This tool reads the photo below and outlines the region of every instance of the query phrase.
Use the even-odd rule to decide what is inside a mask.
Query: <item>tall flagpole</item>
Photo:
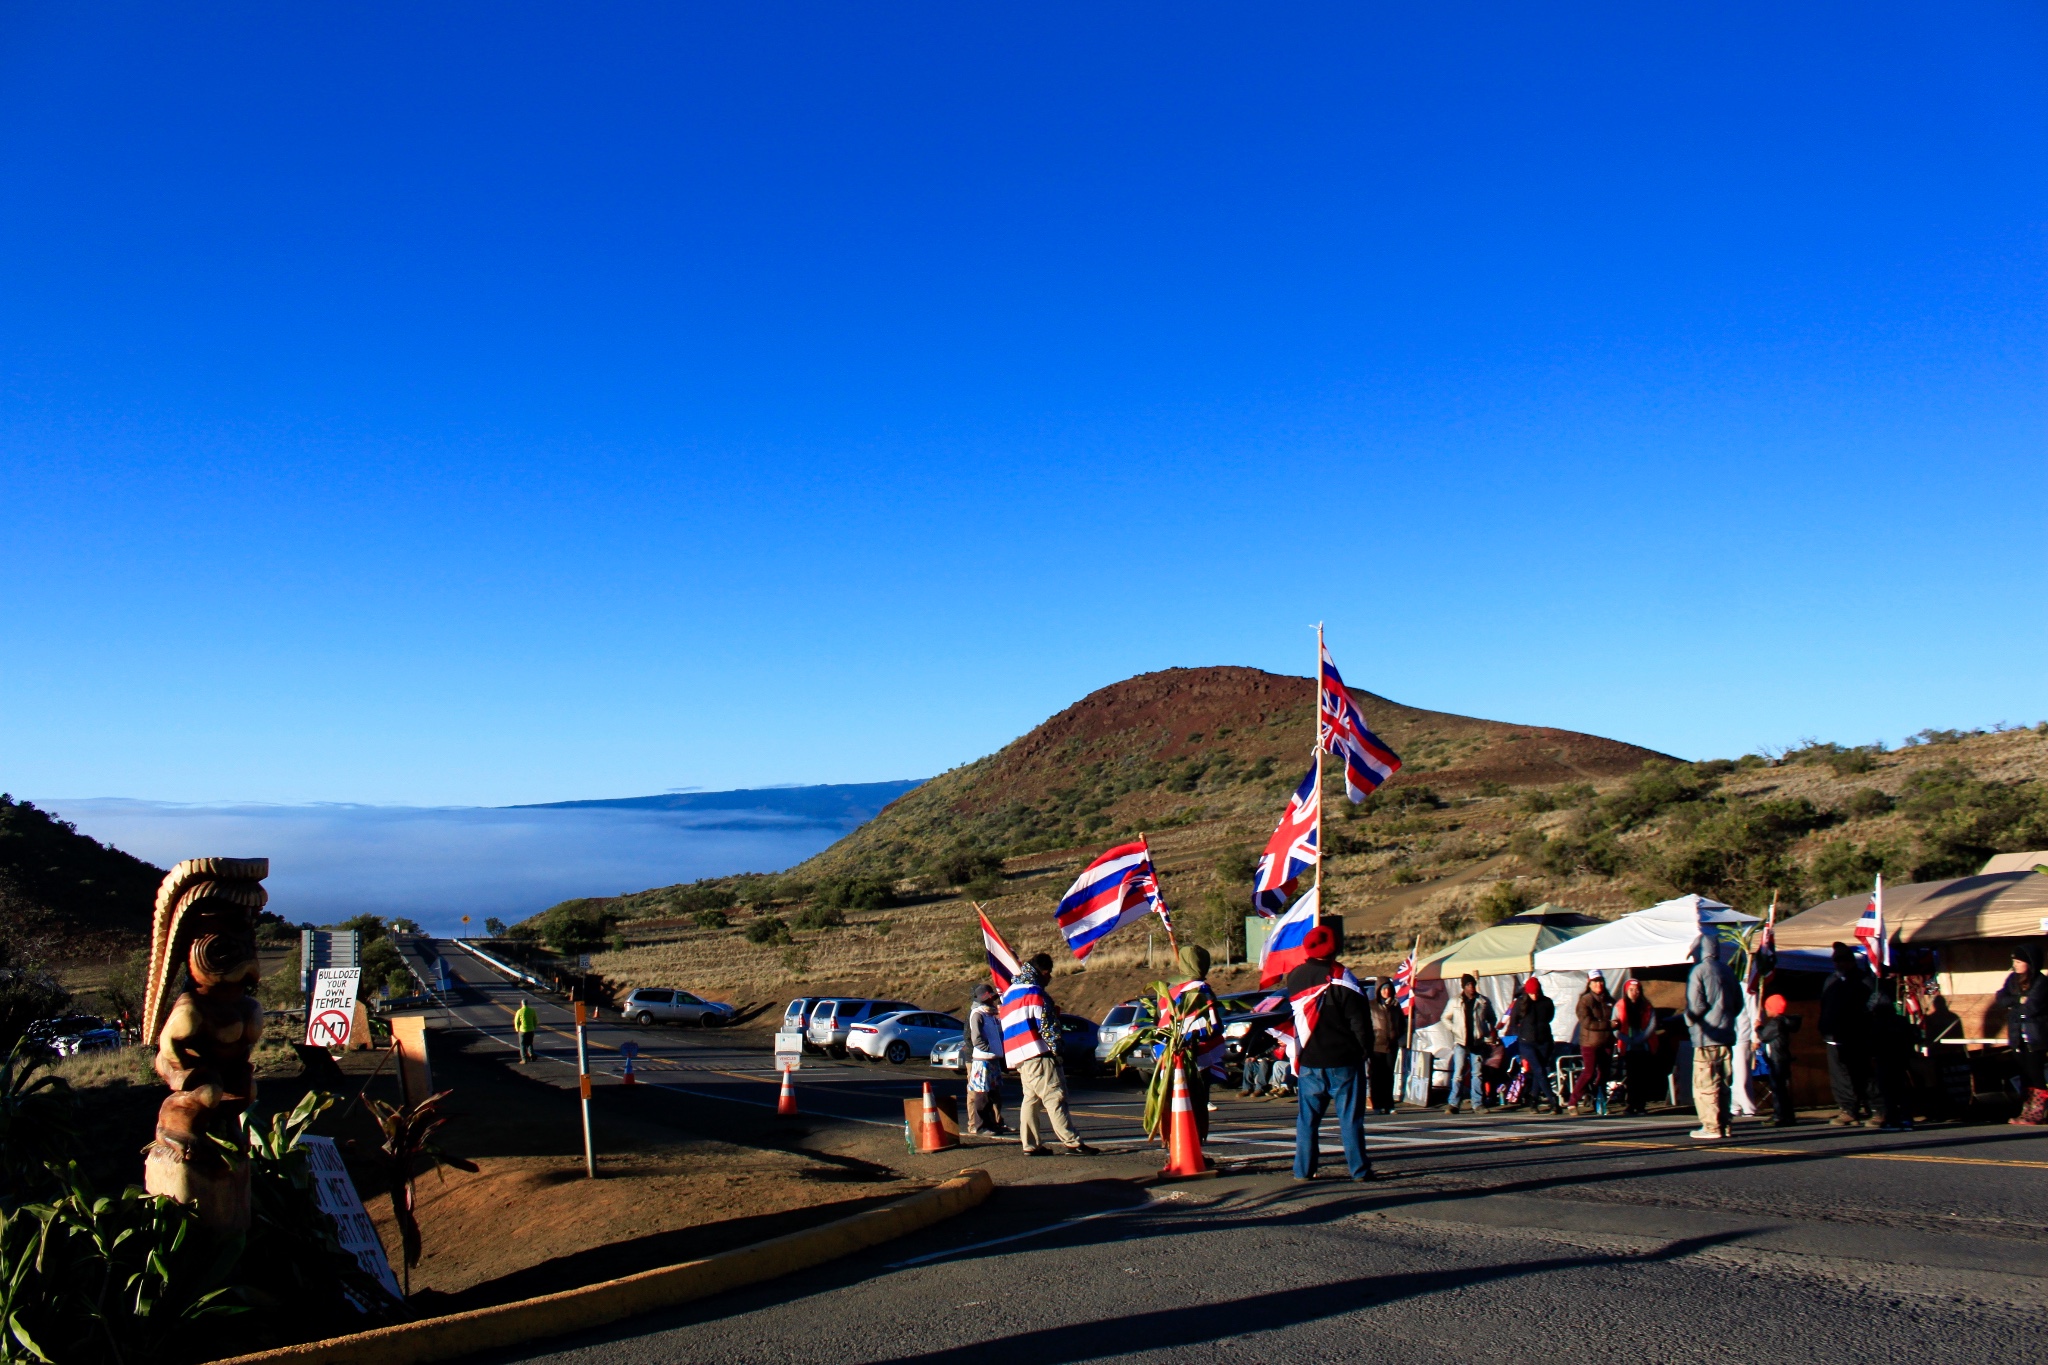
[[[1322,697],[1321,664],[1324,651],[1323,640],[1323,623],[1318,622],[1315,628],[1317,637],[1317,658],[1312,676],[1314,684],[1314,705],[1312,713],[1315,727],[1313,740],[1315,771],[1314,787],[1315,801],[1315,861],[1317,902],[1315,922],[1319,925],[1324,907],[1322,894],[1323,824],[1323,748],[1320,737],[1322,709]]]

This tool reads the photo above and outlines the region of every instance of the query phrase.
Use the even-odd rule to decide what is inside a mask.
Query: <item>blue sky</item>
[[[1328,6],[313,5],[6,6],[0,29],[0,785],[21,794],[182,801],[492,803],[927,775],[991,750],[1093,688],[1146,669],[1224,662],[1306,673],[1317,618],[1352,683],[1417,705],[1595,731],[1698,757],[1815,736],[1850,741],[2045,716],[2048,23],[2034,6],[1461,6],[1438,16]]]

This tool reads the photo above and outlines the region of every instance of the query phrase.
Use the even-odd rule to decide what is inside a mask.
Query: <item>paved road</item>
[[[1295,1185],[1280,1172],[1291,1144],[1292,1107],[1223,1100],[1216,1114],[1214,1154],[1237,1168],[1223,1179],[1146,1192],[1123,1180],[1003,1187],[984,1209],[869,1257],[514,1359],[631,1365],[660,1361],[1062,1361],[1203,1355],[1245,1360],[1388,1358],[1428,1361],[1576,1356],[1652,1361],[1806,1358],[1817,1360],[2039,1358],[2048,1309],[2048,1134],[1997,1127],[1935,1128],[1912,1134],[1747,1128],[1728,1146],[1696,1147],[1679,1120],[1455,1119],[1410,1114],[1372,1122],[1381,1183]],[[643,1044],[643,1075],[685,1094],[770,1104],[772,1079],[762,1037],[598,1027],[592,1035],[607,1050],[630,1035]],[[807,1063],[802,1075],[806,1112],[892,1126],[924,1069]],[[1022,1163],[1050,1180],[1142,1170],[1130,1092],[1084,1090],[1078,1108],[1087,1138],[1128,1153],[1094,1162]],[[472,960],[452,963],[467,984],[457,1017],[504,1039],[512,991]],[[570,1080],[573,1041],[549,1033],[542,1052]],[[565,1012],[543,1005],[549,1028],[567,1029]]]

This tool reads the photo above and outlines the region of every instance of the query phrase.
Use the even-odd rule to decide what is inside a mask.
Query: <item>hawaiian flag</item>
[[[1401,759],[1368,729],[1325,646],[1321,648],[1321,666],[1318,741],[1322,750],[1343,759],[1347,793],[1352,802],[1361,802],[1403,765]]]
[[[1873,893],[1857,923],[1854,932],[1874,972],[1881,976],[1890,964],[1890,949],[1884,922],[1882,873],[1876,876]]]
[[[1414,1001],[1413,991],[1419,941],[1416,946],[1397,968],[1392,978],[1394,984],[1396,1005],[1404,1015],[1412,1015]]]
[[[1300,874],[1316,864],[1321,797],[1316,782],[1316,767],[1312,767],[1294,792],[1259,861],[1253,889],[1253,907],[1267,918],[1278,914],[1295,893]]]
[[[1327,979],[1290,995],[1289,1000],[1294,1017],[1295,1036],[1300,1044],[1304,1045],[1310,1040],[1318,1023],[1324,995],[1333,986],[1347,988],[1363,996],[1363,988],[1348,968],[1333,963],[1331,973]]]
[[[1314,887],[1282,916],[1272,922],[1261,952],[1259,966],[1259,985],[1269,987],[1283,980],[1289,971],[1307,960],[1305,941],[1309,932],[1317,923],[1320,887]]]
[[[1008,991],[1020,968],[1020,963],[1014,952],[982,911],[976,906],[988,964],[993,984],[998,992]]]
[[[1075,957],[1084,959],[1096,944],[1122,926],[1149,913],[1157,913],[1164,922],[1168,917],[1147,843],[1143,840],[1112,847],[1086,867],[1060,902],[1056,915],[1059,928]]]

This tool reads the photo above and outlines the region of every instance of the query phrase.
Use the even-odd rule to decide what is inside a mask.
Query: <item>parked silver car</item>
[[[1141,998],[1124,1002],[1111,1008],[1098,1025],[1095,1057],[1098,1064],[1107,1066],[1110,1053],[1115,1044],[1135,1028],[1146,1026],[1152,1022],[1154,1010],[1149,1000]],[[1134,1057],[1127,1064],[1136,1064],[1138,1059]]]
[[[736,1012],[732,1005],[702,999],[686,991],[668,988],[637,988],[628,995],[621,1011],[628,1021],[644,1026],[665,1023],[689,1024],[705,1027],[715,1027],[730,1023]]]
[[[959,1033],[963,1028],[961,1021],[948,1014],[913,1010],[902,1010],[849,1026],[847,1052],[900,1065],[913,1056],[928,1057],[935,1043],[949,1033]]]
[[[961,1073],[967,1070],[968,1052],[965,1048],[964,1031],[945,1033],[933,1044],[930,1056],[930,1066]]]
[[[833,1054],[843,1054],[846,1048],[849,1030],[854,1024],[899,1011],[916,1009],[915,1005],[900,1001],[885,1001],[861,998],[833,998],[820,1001],[813,1010],[806,1037],[812,1045]]]

